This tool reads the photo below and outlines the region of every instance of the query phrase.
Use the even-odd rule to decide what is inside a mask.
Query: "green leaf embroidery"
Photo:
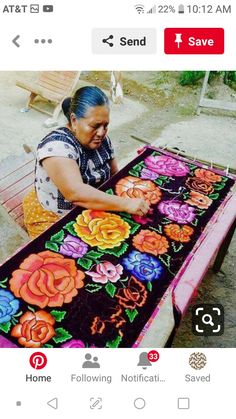
[[[228,178],[224,176],[221,176],[222,181],[225,183],[228,181]]]
[[[108,282],[105,287],[107,293],[113,298],[116,292],[116,287],[110,282]]]
[[[72,338],[72,336],[68,331],[63,328],[57,328],[56,330],[55,328],[56,336],[53,337],[54,342],[57,343],[61,343],[66,341]]]
[[[163,262],[165,266],[170,267],[171,256],[166,254],[162,255],[159,255],[159,259]]]
[[[75,231],[73,226],[77,223],[74,221],[72,221],[68,223],[64,226],[64,230],[65,228],[70,234],[76,236],[77,238],[77,235]]]
[[[87,254],[86,252],[86,257],[90,257],[89,258],[97,260],[98,259],[102,256],[103,256],[103,254],[95,251],[93,250],[89,251]]]
[[[114,193],[112,189],[111,188],[107,190],[106,189],[106,193],[112,195],[114,195]]]
[[[34,313],[35,311],[35,309],[30,306],[26,307],[29,308],[27,309]]]
[[[151,227],[149,227],[150,229],[160,234],[162,234],[162,226],[160,225],[158,225],[157,228]]]
[[[168,176],[162,176],[162,175],[158,177],[158,179],[165,180],[169,179],[168,178]]]
[[[87,284],[85,287],[86,291],[87,291],[91,293],[93,293],[97,292],[102,289],[102,286],[97,284],[95,284],[89,283],[91,284]]]
[[[129,277],[127,277],[123,279],[118,280],[122,283],[125,282],[127,282],[129,279]]]
[[[139,163],[134,166],[133,167],[132,169],[136,171],[138,171],[142,170],[143,166],[144,168],[145,166],[144,162],[141,162]]]
[[[136,309],[132,310],[130,309],[126,309],[125,312],[127,315],[129,319],[130,323],[132,323],[138,314],[138,311]]]
[[[166,218],[164,218],[161,220],[162,224],[167,225],[165,224],[170,224],[172,221]]]
[[[197,209],[198,216],[200,216],[204,215],[206,211],[204,210]]]
[[[214,193],[216,194],[211,194],[210,193],[209,198],[213,200],[217,200],[219,197],[219,193]]]
[[[198,221],[199,221],[197,218],[191,222],[191,225],[196,226],[198,225]]]
[[[5,280],[0,281],[0,287],[5,288],[6,288],[6,284],[5,286],[6,282],[7,284],[8,278],[3,279]]]
[[[65,235],[63,230],[60,230],[60,231],[52,236],[51,235],[50,241],[55,242],[59,242],[59,243],[63,242]]]
[[[214,190],[221,190],[225,187],[225,183],[214,183]]]
[[[48,344],[44,344],[43,347],[48,348],[53,348],[53,345]]]
[[[130,233],[133,234],[140,228],[140,225],[129,219],[124,219],[124,221],[125,221],[129,224],[131,228]]]
[[[197,167],[197,166],[192,164],[188,164],[188,165],[191,170],[195,170]]]
[[[64,318],[66,314],[66,311],[64,311],[52,310],[50,313],[55,319],[57,322],[61,322]]]
[[[77,261],[78,264],[83,268],[87,270],[91,268],[92,264],[94,263],[93,261],[89,259],[84,257],[85,258],[79,258]]]
[[[183,194],[183,199],[188,199],[189,197],[189,193],[188,192]]]
[[[174,252],[178,253],[176,252],[178,252],[184,247],[182,243],[179,244],[179,246],[175,246],[177,245],[173,242],[172,241],[172,245]]]
[[[122,245],[118,247],[114,247],[113,249],[106,249],[106,253],[112,255],[119,257],[125,253],[128,247],[128,244],[127,243],[123,243]],[[98,249],[100,250],[99,247]]]
[[[160,179],[160,178],[156,178],[158,179],[154,180],[154,183],[158,185],[158,186],[162,186],[163,184],[163,180]]]
[[[21,310],[20,312],[16,314],[15,313],[13,317],[15,318],[20,317],[23,313]]]
[[[109,348],[115,348],[119,347],[120,342],[121,344],[122,338],[122,337],[118,335],[117,338],[111,341],[109,341],[106,343],[106,347]]]
[[[5,323],[0,324],[0,330],[6,333],[8,333],[11,327],[11,323],[10,321]]]
[[[119,212],[118,214],[122,217],[127,218],[131,218],[131,214],[129,214],[125,212]]]
[[[130,171],[129,169],[129,174],[132,176],[139,177],[139,172],[135,170],[131,169]]]
[[[148,291],[150,291],[151,293],[152,289],[152,284],[149,280],[147,283],[147,287]]]
[[[45,244],[45,248],[53,251],[57,252],[59,251],[59,247],[57,243],[54,243],[50,241],[47,241]]]

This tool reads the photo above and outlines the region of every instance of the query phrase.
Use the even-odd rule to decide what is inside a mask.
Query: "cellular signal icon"
[[[147,10],[147,14],[156,14],[157,13],[157,9],[155,4],[148,12]]]
[[[139,14],[140,14],[144,13],[145,9],[144,5],[138,4],[134,6],[135,8],[138,13]]]

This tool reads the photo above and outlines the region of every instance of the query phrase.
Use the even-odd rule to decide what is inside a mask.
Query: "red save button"
[[[164,32],[164,50],[166,54],[224,54],[224,28],[166,28]]]

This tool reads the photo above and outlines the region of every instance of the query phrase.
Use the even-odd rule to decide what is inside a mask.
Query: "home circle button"
[[[135,408],[140,410],[144,408],[146,406],[146,402],[143,398],[139,397],[140,398],[136,398],[134,401],[134,406]]]

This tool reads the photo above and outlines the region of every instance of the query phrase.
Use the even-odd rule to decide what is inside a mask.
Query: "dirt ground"
[[[123,72],[123,85],[125,96],[124,104],[118,105],[112,105],[110,135],[115,147],[117,158],[121,167],[136,155],[136,150],[144,144],[133,137],[139,138],[156,145],[166,145],[178,148],[197,158],[201,158],[227,166],[236,167],[236,115],[231,115],[218,111],[203,111],[199,117],[195,113],[199,98],[201,86],[201,81],[194,86],[181,87],[178,82],[179,72]],[[31,146],[36,147],[41,138],[47,134],[51,129],[44,127],[43,124],[47,116],[34,110],[23,112],[28,96],[27,92],[15,86],[16,79],[34,81],[37,77],[36,73],[9,73],[0,73],[0,94],[1,130],[0,137],[1,151],[0,156],[1,160],[9,156],[22,153],[22,145],[26,143]],[[179,329],[173,343],[173,347],[236,347],[236,295],[235,272],[236,238],[234,237],[220,273],[216,275],[209,270],[199,290],[196,302],[219,303],[224,305],[226,316],[226,324],[224,336],[216,338],[205,338],[193,336],[191,332],[191,321],[190,308]],[[23,243],[15,228],[6,223],[0,216],[0,235],[4,238],[4,246],[0,246],[0,261],[4,261],[9,256]],[[236,92],[223,84],[220,75],[212,83],[207,92],[207,97],[236,102]],[[108,72],[83,72],[78,87],[90,83],[95,84],[109,91],[109,80],[110,76]],[[60,126],[65,123],[65,119],[60,115],[59,122]]]

